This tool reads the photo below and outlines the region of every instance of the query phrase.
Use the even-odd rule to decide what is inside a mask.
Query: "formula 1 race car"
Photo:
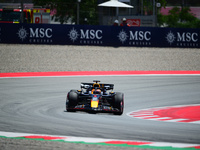
[[[81,83],[81,90],[70,90],[70,92],[68,92],[66,102],[66,110],[69,112],[77,111],[78,110],[82,110],[92,112],[106,112],[113,113],[116,115],[121,115],[123,114],[124,104],[124,94],[120,92],[113,92],[114,84],[106,84],[98,83],[101,81],[95,80],[94,79],[93,83]],[[107,91],[110,90],[110,92]]]

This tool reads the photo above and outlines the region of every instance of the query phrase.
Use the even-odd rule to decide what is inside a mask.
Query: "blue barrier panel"
[[[30,44],[49,44],[72,45],[85,45],[108,46],[118,47],[121,46],[146,47],[183,47],[200,48],[200,29],[173,28],[163,28],[141,27],[126,27],[104,26],[94,26],[86,25],[88,26],[68,25],[40,24],[6,24],[2,23],[0,26],[0,43],[7,43]]]

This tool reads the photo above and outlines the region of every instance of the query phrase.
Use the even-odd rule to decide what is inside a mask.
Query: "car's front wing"
[[[100,105],[96,108],[92,108],[91,106],[87,105],[78,105],[76,106],[72,108],[72,107],[67,109],[71,110],[84,111],[88,111],[101,112],[108,112],[109,113],[120,112],[120,110],[111,106]]]

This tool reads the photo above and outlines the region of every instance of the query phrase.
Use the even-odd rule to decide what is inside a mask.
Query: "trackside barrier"
[[[106,46],[121,47],[119,46],[142,47],[177,47],[200,48],[200,29],[172,28],[166,28],[144,27],[125,27],[103,26],[77,25],[66,25],[44,24],[10,24],[2,23],[0,26],[0,43],[33,44],[44,44],[75,45],[85,45]]]

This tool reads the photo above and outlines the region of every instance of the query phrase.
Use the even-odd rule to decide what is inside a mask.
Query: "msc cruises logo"
[[[22,42],[26,40],[27,38],[29,41],[29,43],[52,43],[52,36],[53,36],[52,32],[53,32],[52,28],[29,28],[27,29],[22,26],[18,31],[17,34],[20,39]]]
[[[123,30],[119,32],[118,36],[119,40],[123,43],[127,40],[128,36],[127,33]]]
[[[175,36],[171,31],[166,35],[167,42],[171,44],[170,45],[174,42],[176,37]]]
[[[18,36],[22,41],[26,39],[28,34],[25,28],[23,28],[23,25],[18,31],[18,33],[17,31]]]
[[[166,38],[167,41],[170,45],[175,44],[177,46],[182,46],[180,47],[188,46],[195,47],[199,45],[198,40],[199,42],[199,33],[195,32],[176,32],[174,33],[171,31],[167,33],[165,38]]]
[[[78,29],[72,28],[68,33],[68,35],[70,39],[73,43],[76,41],[77,41],[81,44],[103,44],[102,37],[103,39],[103,31],[99,29],[95,30],[96,29]]]
[[[123,44],[133,45],[138,46],[150,46],[151,44],[151,32],[149,31],[133,31],[131,30],[127,31],[127,32],[122,29],[118,34],[117,36],[120,42]]]
[[[71,29],[68,35],[69,35],[69,37],[73,42],[77,40],[79,35],[77,31],[73,28],[74,29]]]

